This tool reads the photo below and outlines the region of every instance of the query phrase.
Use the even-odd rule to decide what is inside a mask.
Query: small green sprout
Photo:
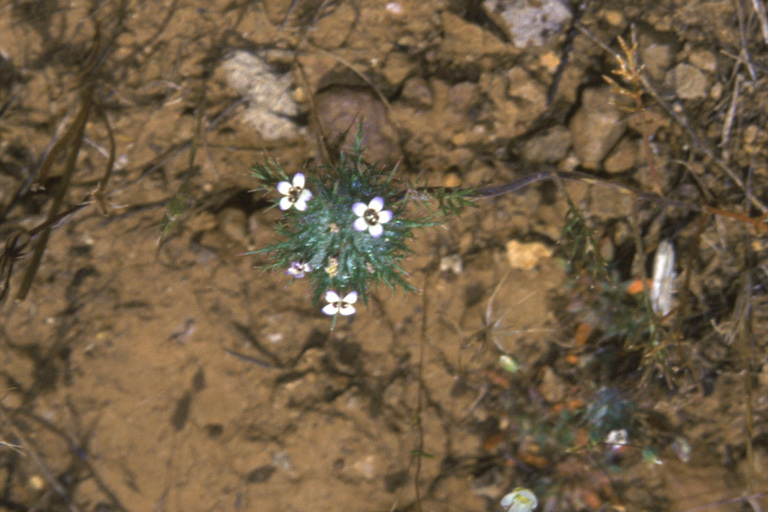
[[[504,354],[499,357],[499,364],[501,368],[510,373],[517,373],[520,369],[520,363],[513,357],[507,354]]]
[[[642,451],[642,456],[645,461],[650,464],[659,465],[663,465],[663,462],[657,450],[651,446],[645,446]]]

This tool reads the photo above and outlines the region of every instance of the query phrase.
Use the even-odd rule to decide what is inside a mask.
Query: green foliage
[[[632,418],[635,407],[631,402],[623,398],[616,388],[606,387],[598,391],[585,412],[584,420],[589,429],[589,440],[595,443],[602,442],[611,431],[624,429],[629,430],[632,424]]]
[[[566,253],[566,271],[569,276],[570,300],[566,310],[575,315],[578,322],[588,324],[600,332],[602,340],[613,339],[621,341],[625,348],[629,349],[654,338],[654,324],[651,310],[645,306],[645,295],[628,292],[627,283],[623,283],[618,273],[614,270],[615,264],[607,262],[602,258],[588,226],[581,212],[569,201],[570,207],[561,239],[561,246]]]
[[[403,260],[410,252],[408,244],[416,229],[438,224],[469,203],[464,192],[440,188],[431,189],[416,196],[397,186],[394,177],[397,166],[389,172],[364,160],[364,149],[359,132],[352,153],[342,153],[338,166],[321,166],[310,171],[306,177],[301,173],[294,175],[291,183],[287,174],[277,162],[270,160],[255,167],[253,175],[259,182],[259,190],[278,190],[284,197],[275,199],[275,205],[286,211],[275,227],[281,241],[253,252],[267,254],[273,261],[264,267],[270,269],[283,269],[295,278],[306,277],[312,289],[315,305],[330,289],[341,297],[353,291],[366,303],[371,288],[382,283],[392,288],[400,288],[407,292],[417,289],[406,280],[408,274],[402,267]],[[444,207],[445,215],[425,214],[419,219],[408,217],[408,203],[435,199]]]
[[[275,190],[278,183],[289,179],[289,177],[278,163],[273,158],[267,158],[263,164],[258,164],[252,169],[251,176],[257,180],[259,186],[252,191],[266,191]]]
[[[167,207],[161,226],[161,237],[164,238],[175,228],[180,219],[186,211],[189,203],[189,182],[187,178],[182,184],[177,192],[172,198]]]
[[[434,198],[437,200],[439,209],[446,217],[451,215],[456,216],[462,213],[466,207],[477,207],[478,205],[467,198],[472,196],[475,191],[472,189],[460,189],[438,188],[434,190]]]
[[[572,202],[568,196],[569,210],[566,217],[566,224],[563,230],[562,245],[567,248],[568,273],[574,275],[586,268],[594,279],[602,279],[611,282],[605,263],[600,254],[591,232],[581,212]]]
[[[574,277],[569,286],[571,290],[570,303],[565,310],[575,315],[579,322],[591,325],[600,333],[600,340],[618,340],[627,351],[644,344],[653,337],[653,323],[644,304],[643,294],[629,294],[625,284],[616,285],[605,281],[593,281],[591,277],[583,275]]]

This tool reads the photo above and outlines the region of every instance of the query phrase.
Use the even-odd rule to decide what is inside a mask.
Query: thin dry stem
[[[762,33],[765,44],[768,45],[768,16],[766,13],[766,8],[764,3],[760,0],[752,0],[752,3],[761,26]]]
[[[640,73],[640,84],[643,90],[651,95],[654,99],[666,112],[687,134],[693,146],[713,162],[715,166],[727,175],[748,197],[750,203],[764,213],[768,213],[768,207],[754,195],[748,193],[748,189],[744,181],[736,172],[732,170],[722,158],[718,156],[712,148],[706,143],[702,139],[694,129],[686,117],[682,114],[678,114],[661,96],[644,73]],[[620,63],[625,62],[625,58],[619,53],[610,48],[585,27],[578,25],[578,29],[589,39],[609,53]],[[626,62],[625,67],[630,65]]]
[[[719,146],[722,148],[723,158],[727,162],[730,158],[730,152],[728,149],[728,143],[730,139],[730,135],[737,108],[740,89],[742,80],[743,80],[741,74],[737,74],[730,105],[723,127],[721,141]]]

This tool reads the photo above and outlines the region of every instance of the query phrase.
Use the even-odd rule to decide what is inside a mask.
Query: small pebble
[[[458,254],[454,254],[452,255],[445,256],[440,260],[440,264],[439,268],[441,272],[449,271],[457,275],[462,273],[463,269],[463,262],[461,256]]]
[[[606,172],[613,173],[620,173],[630,169],[636,164],[637,150],[637,145],[625,138],[621,140],[604,161],[604,168]]]
[[[615,10],[605,10],[603,13],[603,17],[611,26],[618,27],[624,24],[624,17],[621,11]]]
[[[674,68],[674,72],[675,88],[678,98],[685,100],[690,100],[704,98],[707,94],[707,81],[705,75],[697,68],[689,64],[682,63]]]
[[[703,71],[714,73],[717,68],[717,63],[715,55],[711,52],[706,50],[696,50],[691,55],[689,59],[690,63]]]
[[[444,182],[444,187],[458,187],[461,183],[461,179],[459,174],[455,172],[448,172],[445,177]]]
[[[518,270],[529,270],[535,268],[543,258],[550,258],[552,254],[552,250],[545,245],[539,242],[522,243],[516,240],[510,240],[506,245],[507,259],[511,267]]]
[[[432,97],[432,93],[426,80],[420,77],[414,77],[407,80],[404,85],[401,95],[401,100],[415,105],[416,106],[425,108],[431,106],[433,101]]]
[[[561,62],[561,58],[555,53],[550,51],[546,53],[540,57],[540,64],[550,73],[555,72]]]

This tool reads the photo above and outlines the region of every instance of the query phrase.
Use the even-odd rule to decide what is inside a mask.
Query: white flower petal
[[[531,512],[537,507],[538,501],[534,493],[528,489],[524,488],[516,488],[514,491],[504,496],[501,502],[501,506],[507,510],[507,512]]]
[[[344,297],[343,302],[348,304],[352,304],[356,302],[358,298],[358,296],[357,292],[353,291],[349,293]]]
[[[353,314],[355,313],[355,309],[352,305],[344,303],[342,303],[342,305],[340,309],[339,308],[339,313],[344,316],[348,316]]]
[[[288,210],[293,204],[290,198],[291,197],[285,196],[280,200],[279,204],[279,208],[282,210]]]
[[[296,173],[293,178],[292,181],[294,187],[299,188],[303,188],[305,184],[305,176],[301,173]]]
[[[294,204],[297,210],[301,211],[305,211],[307,207],[306,201],[301,198],[299,198]]]
[[[388,223],[393,217],[393,213],[389,210],[385,210],[380,212],[379,213],[379,223]]]
[[[301,193],[299,195],[299,200],[302,200],[306,202],[310,200],[313,196],[313,195],[311,191],[307,189],[303,189]]]
[[[368,208],[368,206],[361,202],[356,202],[352,207],[353,212],[359,217],[363,217],[365,213]]]
[[[283,195],[287,195],[289,194],[292,187],[292,186],[289,182],[285,181],[282,181],[278,183],[277,188],[278,192],[282,194]]]
[[[338,311],[339,313],[339,308],[334,304],[329,304],[322,308],[322,312],[327,315],[335,315]]]
[[[368,225],[364,217],[359,217],[354,223],[354,229],[357,231],[364,231],[368,229]]]
[[[376,237],[380,237],[383,232],[383,226],[380,224],[376,224],[375,225],[371,225],[368,229],[371,236]]]
[[[332,290],[328,290],[325,295],[325,300],[330,303],[336,303],[340,301],[340,298],[336,292]]]
[[[306,267],[299,262],[292,262],[290,267],[286,270],[286,274],[294,277],[295,278],[304,278],[304,271]]]
[[[379,197],[374,197],[370,202],[368,206],[368,208],[375,210],[377,212],[381,211],[384,205],[384,201],[383,198]]]

